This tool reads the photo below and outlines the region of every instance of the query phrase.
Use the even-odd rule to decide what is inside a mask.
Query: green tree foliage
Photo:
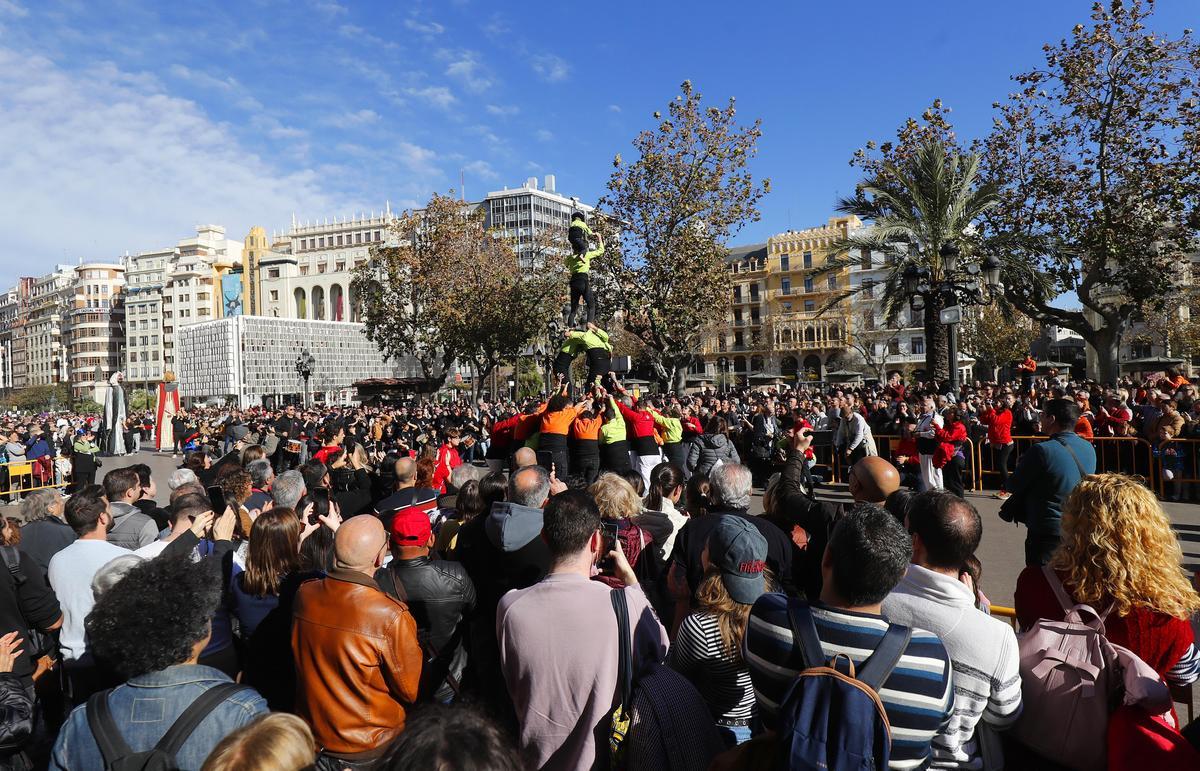
[[[1036,320],[1077,331],[1096,351],[1103,380],[1117,379],[1119,340],[1140,310],[1159,311],[1181,282],[1188,252],[1195,249],[1200,209],[1200,49],[1189,29],[1172,38],[1150,30],[1152,0],[1114,0],[1093,6],[1090,26],[1076,25],[1068,39],[1044,46],[1045,65],[1014,77],[1019,89],[1000,104],[992,133],[978,146],[984,157],[984,174],[1000,188],[1000,205],[986,214],[987,235],[1003,246],[996,254],[1009,257],[1005,268],[1008,300]],[[1074,293],[1085,310],[1063,309],[1050,303],[1062,293]]]
[[[759,220],[758,200],[769,190],[769,180],[757,181],[747,168],[761,134],[759,120],[748,126],[738,125],[733,98],[723,107],[703,107],[701,95],[685,80],[681,94],[669,104],[666,117],[656,111],[657,127],[643,131],[633,140],[637,160],[627,163],[617,154],[607,192],[598,205],[611,215],[612,225],[600,229],[620,233],[620,239],[606,238],[608,251],[597,267],[614,278],[613,295],[625,328],[643,343],[661,383],[682,390],[687,369],[701,349],[702,333],[707,324],[726,315],[732,298],[725,260],[727,241],[747,223]]]
[[[949,110],[938,100],[922,116],[921,122],[911,118],[898,130],[896,142],[870,143],[855,153],[850,163],[862,169],[865,175],[853,197],[840,199],[835,209],[867,220],[871,226],[848,235],[831,246],[830,260],[816,272],[823,273],[840,270],[857,262],[863,250],[885,254],[888,268],[882,283],[882,313],[885,325],[893,327],[909,302],[902,288],[903,273],[912,265],[925,268],[934,282],[943,279],[939,253],[944,243],[953,242],[959,247],[963,260],[971,261],[981,244],[975,226],[983,214],[997,203],[995,186],[980,180],[980,156],[959,150],[948,116]],[[927,297],[922,321],[925,331],[926,371],[934,380],[945,381],[949,375],[947,328],[939,322],[939,313],[947,304],[946,297]],[[857,286],[834,298],[825,309],[846,300],[863,289]]]

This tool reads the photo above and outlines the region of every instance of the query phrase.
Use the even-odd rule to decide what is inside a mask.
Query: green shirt
[[[665,416],[653,410],[648,410],[654,419],[655,424],[665,429],[664,440],[664,444],[673,444],[681,441],[683,433],[682,424],[680,420],[672,417]]]
[[[581,274],[586,274],[590,272],[590,263],[592,259],[603,255],[605,251],[604,246],[600,246],[596,249],[587,251],[583,255],[569,254],[565,259],[565,263],[567,268],[572,275]]]
[[[73,449],[75,453],[94,454],[99,452],[99,447],[94,443],[81,438],[73,443]]]
[[[587,346],[583,338],[583,333],[575,332],[571,332],[560,348],[560,352],[569,354],[573,357],[586,350]]]
[[[612,353],[612,346],[609,342],[609,335],[604,329],[596,328],[595,330],[587,329],[580,331],[574,331],[570,333],[570,338],[568,344],[573,340],[577,341],[583,346],[583,350],[588,350],[600,348],[609,353]],[[568,351],[565,344],[562,350],[572,353],[578,353],[578,349]]]
[[[607,421],[600,427],[599,434],[599,444],[610,444],[626,440],[627,436],[626,421],[617,407],[614,398],[610,396],[608,401],[612,407],[615,417],[611,420]]]

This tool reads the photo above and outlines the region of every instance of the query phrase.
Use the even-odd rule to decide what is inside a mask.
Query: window
[[[872,259],[870,250],[866,249],[862,249],[860,252],[860,267],[865,270],[868,270],[872,268]]]
[[[374,231],[374,241],[377,242],[381,241],[381,231],[376,230],[378,231]]]
[[[363,233],[359,232],[355,234],[355,243],[357,244],[361,244],[362,242],[362,234]]]
[[[735,285],[733,288],[733,302],[737,303],[741,302],[742,293],[741,290],[741,285]]]
[[[873,291],[874,287],[874,281],[869,279],[863,281],[862,285],[863,287],[862,292],[862,296],[868,298],[872,298],[874,295]]]
[[[837,278],[835,274],[828,276],[827,284],[829,289],[837,289]]]
[[[812,252],[803,252],[803,268],[812,268]]]
[[[761,323],[760,314],[757,308],[752,309],[751,316],[751,324],[756,325]]]
[[[925,354],[924,337],[913,337],[911,340],[911,352],[914,354]]]
[[[319,237],[318,242],[319,246],[323,248],[325,245],[325,237]]]
[[[346,260],[340,260],[335,263],[335,272],[341,272],[345,271],[346,267]]]
[[[781,283],[781,294],[786,296],[791,294],[791,282],[789,277],[783,277]]]
[[[805,300],[804,303],[804,310],[807,312],[811,312],[815,311],[815,301],[811,300]]]
[[[741,331],[735,331],[735,347],[744,347],[744,333]]]
[[[741,326],[743,322],[743,317],[742,310],[739,308],[734,310],[734,322],[735,326]]]
[[[343,235],[338,235],[337,238],[337,245],[340,246],[344,245],[343,242]]]
[[[307,263],[299,266],[299,274],[302,276],[307,276],[309,272]]]
[[[793,304],[790,302],[783,302],[783,310],[786,312],[791,312],[793,309]]]
[[[759,302],[759,289],[757,283],[750,283],[750,298],[751,302]]]
[[[782,254],[780,257],[780,271],[786,271],[790,270],[789,264],[790,258],[788,254]]]
[[[273,279],[278,279],[280,276],[280,272],[278,268],[272,268],[268,270],[268,278]]]
[[[270,300],[274,301],[278,301],[279,297],[279,293],[278,290],[270,290]]]
[[[804,288],[805,292],[812,292],[814,289],[814,285],[813,278],[810,276],[804,278]]]
[[[326,272],[326,267],[327,267],[325,262],[320,262],[317,266],[317,273],[322,274]]]

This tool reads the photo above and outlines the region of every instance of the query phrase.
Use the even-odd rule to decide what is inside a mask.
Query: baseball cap
[[[723,515],[710,535],[708,543],[709,561],[720,569],[723,584],[733,600],[744,605],[752,604],[766,591],[764,571],[766,567],[767,541],[758,529],[746,519],[730,515]]]
[[[401,509],[396,512],[392,520],[391,531],[391,539],[394,546],[401,547],[422,547],[428,544],[432,532],[429,516],[424,509],[414,506],[410,506]]]

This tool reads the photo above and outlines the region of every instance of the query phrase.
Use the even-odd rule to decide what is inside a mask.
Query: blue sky
[[[148,0],[0,0],[0,229],[0,282],[45,271],[51,263],[110,257],[170,245],[201,223],[221,223],[238,239],[255,223],[270,231],[287,229],[292,215],[311,220],[413,204],[454,186],[464,172],[468,197],[549,173],[557,174],[559,191],[590,201],[602,193],[615,152],[631,156],[629,142],[688,78],[715,103],[735,95],[743,119],[762,118],[764,134],[754,170],[772,179],[773,191],[763,202],[763,219],[737,235],[738,243],[824,222],[838,194],[850,193],[857,178],[847,159],[867,139],[888,139],[903,120],[939,96],[953,108],[960,135],[972,137],[988,130],[994,102],[1010,91],[1009,75],[1041,63],[1040,47],[1087,20],[1091,0],[784,2],[603,3],[357,2],[350,0],[244,0],[216,3],[171,3]],[[1196,0],[1160,0],[1154,28],[1172,35],[1200,20]]]

